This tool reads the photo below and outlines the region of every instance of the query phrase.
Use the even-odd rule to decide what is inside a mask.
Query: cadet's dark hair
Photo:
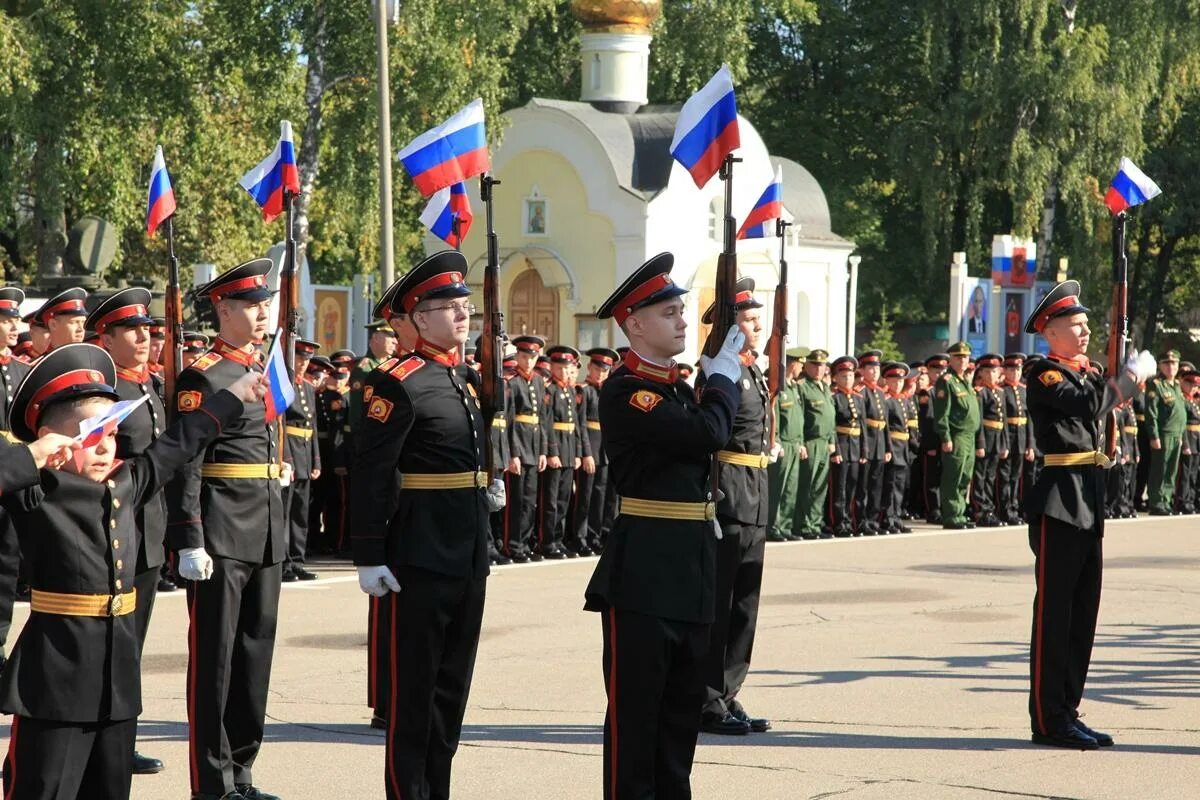
[[[73,435],[78,433],[77,428],[69,432],[63,430],[74,422],[80,408],[91,401],[99,399],[113,402],[110,397],[99,394],[90,394],[79,397],[74,397],[55,402],[42,411],[38,420],[38,427],[46,426],[66,435]]]

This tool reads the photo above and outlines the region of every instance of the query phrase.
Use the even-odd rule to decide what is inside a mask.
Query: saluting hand
[[[80,443],[76,442],[70,437],[55,433],[49,433],[27,445],[36,466],[39,470],[44,467],[57,468],[66,462],[74,451],[81,447]]]

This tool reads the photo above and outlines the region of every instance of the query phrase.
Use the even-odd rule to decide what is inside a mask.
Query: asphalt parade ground
[[[1115,748],[1084,753],[1031,746],[1026,704],[1033,561],[1024,527],[953,533],[922,525],[910,535],[769,545],[754,664],[741,698],[750,713],[773,718],[773,731],[733,739],[701,735],[693,775],[694,797],[890,799],[1027,798],[1187,798],[1200,796],[1200,536],[1196,517],[1111,522],[1105,541],[1105,582],[1097,642],[1082,710],[1089,725],[1114,734]],[[463,739],[455,764],[454,795],[459,798],[536,798],[547,800],[601,797],[601,729],[604,707],[599,616],[582,611],[582,594],[596,559],[497,568],[489,580],[487,610]],[[255,784],[284,798],[383,798],[383,733],[370,728],[366,696],[366,602],[348,565],[316,564],[322,580],[283,587],[265,745],[254,770]],[[144,706],[138,749],[168,763],[158,776],[134,776],[134,799],[188,798],[185,712],[186,614],[182,591],[159,596],[143,666]],[[21,603],[14,624],[14,634],[29,612]]]

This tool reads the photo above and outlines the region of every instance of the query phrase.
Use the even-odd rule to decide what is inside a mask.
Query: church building
[[[688,346],[680,361],[695,361],[707,331],[699,317],[713,299],[716,264],[722,246],[724,188],[717,177],[701,190],[669,153],[680,106],[647,106],[650,29],[661,10],[659,0],[575,0],[574,9],[586,28],[581,36],[582,92],[580,101],[539,98],[507,112],[503,140],[491,156],[496,179],[495,222],[500,248],[502,310],[510,337],[527,332],[582,349],[627,343],[613,321],[596,319],[595,312],[617,285],[649,258],[665,250],[675,254],[674,280],[687,288]],[[819,183],[801,164],[771,155],[748,119],[739,117],[741,159],[734,172],[733,208],[739,226],[781,165],[785,218],[794,222],[783,243],[788,267],[790,346],[820,347],[834,354],[846,352],[848,258],[855,245],[832,232],[828,205]],[[754,278],[768,332],[779,271],[780,241],[777,237],[738,241],[739,274]],[[486,247],[485,226],[477,192],[472,186],[474,220],[462,248],[470,264],[467,283],[476,289],[475,304],[481,306]],[[425,243],[431,253],[446,246],[430,234]]]

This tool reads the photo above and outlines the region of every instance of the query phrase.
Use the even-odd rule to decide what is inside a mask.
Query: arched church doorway
[[[510,290],[508,314],[506,325],[510,336],[533,334],[546,338],[551,344],[557,340],[559,328],[559,299],[557,290],[545,286],[537,270],[531,268],[526,270],[514,280]]]

